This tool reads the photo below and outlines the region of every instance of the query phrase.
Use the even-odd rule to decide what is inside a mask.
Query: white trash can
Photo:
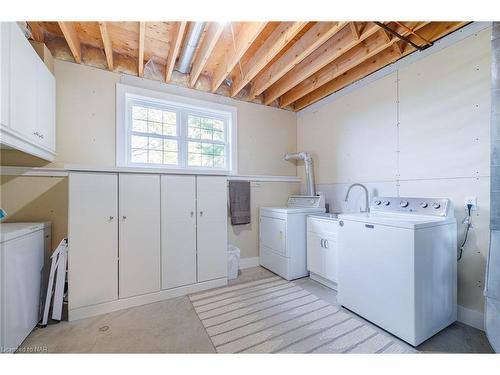
[[[237,279],[238,275],[239,267],[240,253],[240,249],[237,247],[233,245],[228,245],[227,268],[227,275],[229,280]]]

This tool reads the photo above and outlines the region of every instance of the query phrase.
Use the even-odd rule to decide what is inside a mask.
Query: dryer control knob
[[[390,202],[389,201],[385,201],[382,203],[386,206],[389,206],[390,204]]]
[[[377,200],[373,203],[376,203],[374,204],[378,206],[381,205],[382,202],[379,200]]]
[[[435,209],[439,209],[441,207],[439,203],[435,202],[437,203],[433,203],[432,207]]]
[[[409,204],[409,202],[407,201],[401,201],[400,204],[400,206],[404,208],[408,206]]]
[[[429,205],[425,202],[421,202],[420,205],[421,208],[427,208],[428,206]]]

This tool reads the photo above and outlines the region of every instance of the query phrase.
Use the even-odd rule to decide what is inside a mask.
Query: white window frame
[[[227,175],[237,174],[237,108],[235,107],[198,99],[194,99],[178,95],[121,84],[116,84],[116,163],[118,167],[145,168],[158,169],[165,172],[184,173],[222,174]],[[131,117],[127,103],[128,100],[143,102],[148,106],[157,106],[161,109],[176,112],[178,147],[178,165],[155,164],[145,163],[131,163],[131,152],[130,142],[131,130]],[[187,119],[188,113],[223,120],[225,127],[224,131],[226,148],[226,167],[222,169],[187,165],[188,152],[187,148],[189,139],[187,135],[188,128]],[[163,136],[160,138],[175,138],[173,137]],[[208,143],[217,143],[217,141],[208,141]],[[199,142],[203,140],[195,139]]]

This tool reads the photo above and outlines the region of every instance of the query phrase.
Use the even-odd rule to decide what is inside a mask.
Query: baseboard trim
[[[336,291],[338,290],[338,284],[325,278],[310,271],[310,275],[309,276],[312,280],[316,281],[329,288]]]
[[[195,284],[166,290],[162,290],[158,292],[118,300],[95,305],[82,307],[73,309],[70,308],[68,314],[68,320],[73,321],[112,312],[128,308],[147,304],[182,296],[201,291],[227,285],[227,278],[221,278]]]
[[[259,266],[259,257],[251,257],[249,258],[241,258],[240,260],[239,267],[240,269],[244,269],[251,268]]]
[[[457,312],[457,320],[460,322],[468,325],[478,329],[484,331],[484,313],[464,307],[465,306],[458,305]]]

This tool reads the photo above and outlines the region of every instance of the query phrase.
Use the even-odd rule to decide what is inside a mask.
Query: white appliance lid
[[[410,229],[419,229],[454,223],[456,223],[456,219],[452,217],[443,217],[421,216],[416,215],[388,214],[380,214],[374,213],[370,214],[362,213],[355,213],[351,214],[343,214],[339,215],[339,220],[361,222],[369,224],[375,224],[394,227]]]
[[[45,228],[50,226],[52,224],[49,222],[30,222],[26,223],[4,223],[0,224],[0,242],[2,243],[25,235]]]
[[[320,213],[325,211],[325,209],[323,208],[317,208],[297,207],[280,206],[276,207],[261,207],[261,210],[264,210],[283,213],[288,213],[292,214],[297,213]]]

